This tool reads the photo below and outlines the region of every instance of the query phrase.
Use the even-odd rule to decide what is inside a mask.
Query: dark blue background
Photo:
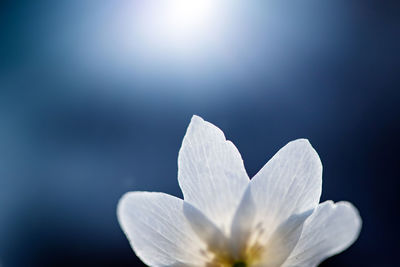
[[[177,181],[177,157],[181,142],[192,114],[197,114],[220,127],[241,152],[249,175],[253,176],[277,150],[291,140],[303,137],[308,138],[319,153],[324,166],[322,200],[348,200],[356,205],[363,219],[363,229],[357,242],[347,251],[326,261],[322,266],[397,266],[399,244],[399,196],[400,72],[400,18],[398,1],[306,1],[299,3],[280,1],[265,4],[265,18],[254,19],[251,12],[229,22],[229,42],[218,48],[228,53],[224,57],[207,45],[197,47],[196,54],[204,47],[205,52],[194,59],[178,53],[148,59],[128,24],[130,1],[44,1],[21,1],[2,1],[0,5],[0,261],[5,267],[46,266],[132,266],[139,264],[119,226],[116,217],[116,205],[122,193],[135,190],[160,191],[181,196]]]

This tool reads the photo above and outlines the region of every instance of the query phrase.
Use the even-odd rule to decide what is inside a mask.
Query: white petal
[[[139,258],[148,265],[153,266],[204,266],[205,259],[199,251],[205,248],[203,243],[194,232],[184,213],[184,201],[175,197],[161,193],[139,192],[131,192],[124,195],[121,199],[118,205],[117,215],[121,226],[128,238],[133,249]]]
[[[222,254],[226,253],[229,249],[229,241],[222,231],[201,212],[196,208],[184,201],[184,214],[186,217],[192,228],[199,238],[206,244],[207,248],[205,252],[209,257],[207,258],[212,259],[216,254]]]
[[[245,191],[244,195],[234,216],[230,231],[231,231],[230,236],[231,240],[230,245],[231,252],[235,255],[239,255],[248,247],[251,240],[258,230],[255,225],[256,209],[256,204],[255,204],[251,194],[250,186],[248,186]]]
[[[250,182],[251,195],[256,205],[257,216],[256,220],[261,220],[269,229],[271,233],[278,226],[294,214],[300,214],[312,210],[318,205],[321,193],[322,179],[322,165],[318,155],[307,140],[303,139],[299,139],[289,143],[277,152],[272,158],[256,175]]]
[[[252,266],[257,267],[273,267],[280,266],[287,258],[297,243],[302,232],[303,225],[306,219],[311,213],[311,211],[307,211],[300,214],[293,214],[285,221],[278,224],[271,224],[270,220],[268,224],[263,218],[258,216],[257,211],[261,206],[254,201],[251,192],[251,186],[249,186],[246,191],[235,215],[231,230],[231,239],[232,237],[231,249],[236,256],[250,247],[260,247],[259,252]]]
[[[229,229],[231,220],[249,180],[244,167],[242,159],[237,149],[231,142],[226,140],[222,131],[218,128],[210,123],[205,121],[199,117],[193,116],[184,139],[179,153],[178,164],[179,167],[178,176],[179,183],[183,193],[185,201],[189,202],[200,210],[219,227],[226,230]]]
[[[318,206],[312,215],[305,222],[302,234],[298,243],[293,251],[283,266],[286,267],[305,266],[303,267],[317,266],[321,261],[346,249],[357,239],[361,228],[361,219],[357,210],[351,203],[345,202],[339,202],[335,204],[331,201],[326,201]]]

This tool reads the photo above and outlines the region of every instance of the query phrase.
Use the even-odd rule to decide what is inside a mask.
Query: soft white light
[[[186,52],[193,52],[197,48],[207,46],[211,40],[212,43],[218,35],[222,15],[218,4],[219,0],[169,0],[167,1],[153,1],[147,2],[142,13],[136,22],[136,26],[145,42],[150,46],[159,50],[159,52],[164,52],[168,51],[173,52],[179,51],[183,53]]]
[[[211,0],[172,0],[166,11],[165,16],[166,27],[169,27],[170,32],[177,36],[175,37],[181,38],[188,34],[191,35],[195,35],[197,30],[201,32],[207,29],[213,18],[214,12],[215,12],[214,7],[215,1]]]

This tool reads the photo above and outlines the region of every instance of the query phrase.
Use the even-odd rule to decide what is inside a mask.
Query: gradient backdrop
[[[2,0],[0,6],[0,262],[3,267],[80,266],[140,266],[117,222],[116,205],[121,195],[132,190],[162,191],[181,197],[177,181],[177,157],[179,148],[192,114],[197,114],[220,127],[241,152],[249,175],[253,176],[278,149],[293,139],[308,138],[319,153],[324,166],[322,200],[349,200],[359,208],[363,221],[363,228],[359,239],[349,250],[324,262],[321,266],[397,266],[399,246],[399,211],[400,57],[400,1],[304,1],[216,0],[208,6],[185,6],[163,17],[162,12],[173,0],[38,0],[34,1]]]

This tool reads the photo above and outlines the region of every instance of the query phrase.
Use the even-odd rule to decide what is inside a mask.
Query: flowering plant
[[[250,180],[246,172],[239,152],[231,142],[226,140],[221,129],[194,115],[189,126],[179,153],[178,164],[178,180],[184,196],[184,200],[163,193],[145,192],[130,192],[124,195],[119,202],[117,214],[122,228],[127,236],[134,251],[143,262],[151,266],[194,266],[216,267],[235,266],[274,267],[315,266],[328,257],[338,253],[350,246],[357,239],[361,226],[361,219],[355,207],[347,202],[334,203],[330,200],[319,204],[322,182],[322,165],[318,155],[307,140],[301,139],[289,143],[277,152],[275,156]]]

